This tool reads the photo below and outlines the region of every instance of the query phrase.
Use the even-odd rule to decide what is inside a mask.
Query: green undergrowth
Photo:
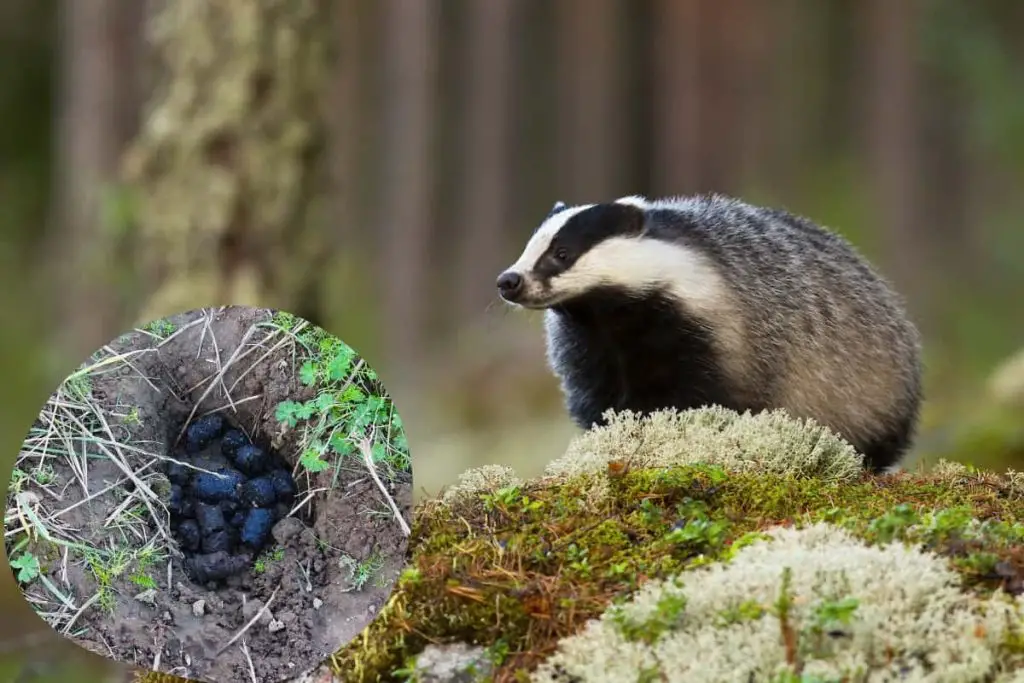
[[[315,395],[307,401],[284,400],[276,406],[275,417],[289,428],[300,430],[302,451],[300,463],[308,472],[317,473],[339,465],[347,458],[360,457],[359,442],[368,438],[373,461],[387,479],[398,472],[407,473],[411,466],[403,422],[375,371],[350,347],[338,338],[287,313],[277,312],[269,325],[290,334],[296,341],[293,363],[300,382],[315,389]]]
[[[486,644],[500,643],[505,652],[495,680],[517,680],[555,650],[557,641],[574,633],[645,582],[729,559],[740,549],[761,539],[765,530],[777,525],[830,523],[871,544],[900,540],[947,558],[968,589],[980,595],[1024,590],[1024,480],[949,467],[932,474],[865,475],[846,483],[751,473],[731,473],[714,466],[689,465],[655,470],[620,471],[614,466],[602,474],[521,483],[447,504],[427,503],[419,508],[410,545],[416,550],[389,603],[363,636],[335,655],[335,666],[346,681],[399,681],[427,643],[459,641]],[[588,494],[600,477],[613,493],[595,502]],[[1012,643],[1024,654],[1024,641]]]

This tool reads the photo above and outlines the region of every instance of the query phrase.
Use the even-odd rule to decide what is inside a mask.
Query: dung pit
[[[309,670],[360,633],[384,603],[406,559],[412,480],[401,421],[373,369],[342,342],[288,314],[266,309],[229,307],[187,312],[122,336],[99,352],[54,393],[25,441],[17,470],[24,474],[7,503],[31,508],[58,543],[28,537],[9,526],[8,553],[29,553],[40,560],[40,573],[68,597],[71,606],[59,604],[39,578],[20,584],[52,628],[70,631],[78,644],[126,663],[200,681],[251,680],[250,664],[259,683],[290,679]],[[96,447],[84,456],[75,449],[53,455],[61,430]]]

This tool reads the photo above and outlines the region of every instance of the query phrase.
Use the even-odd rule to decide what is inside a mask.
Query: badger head
[[[571,207],[558,201],[530,239],[518,260],[498,276],[496,284],[501,298],[512,305],[535,309],[549,308],[561,304],[601,286],[642,287],[657,272],[644,270],[645,249],[642,244],[646,222],[643,199],[638,197],[627,197],[611,203],[589,204]]]

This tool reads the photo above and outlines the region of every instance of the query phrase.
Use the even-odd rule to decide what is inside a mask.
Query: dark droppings
[[[239,448],[249,444],[249,440],[241,430],[232,428],[226,431],[222,439],[222,454],[229,457],[233,456]]]
[[[297,487],[294,479],[288,470],[278,469],[271,472],[268,476],[274,487],[276,497],[279,502],[287,504],[291,503],[297,493]]]
[[[192,485],[194,497],[200,500],[210,503],[219,503],[225,500],[237,500],[238,492],[245,479],[245,475],[238,471],[227,467],[222,467],[213,472],[200,472],[194,477]]]
[[[219,507],[200,502],[196,504],[196,519],[201,532],[205,535],[218,531],[223,530],[227,525],[223,512]]]
[[[199,583],[218,583],[236,574],[249,570],[253,560],[264,548],[270,539],[273,525],[287,515],[298,490],[295,480],[278,454],[252,443],[242,431],[231,425],[221,415],[213,414],[196,420],[186,428],[184,446],[170,456],[184,464],[167,461],[166,472],[172,483],[168,504],[174,536],[185,557],[184,567],[190,578]]]
[[[275,520],[275,515],[273,511],[265,508],[253,508],[247,511],[241,531],[241,542],[253,547],[261,547],[266,543]]]
[[[243,484],[241,492],[241,499],[244,506],[264,508],[272,507],[276,502],[276,494],[273,481],[268,476],[251,479]]]
[[[239,469],[250,476],[258,476],[264,472],[269,460],[268,455],[263,449],[258,446],[252,445],[243,445],[234,452],[234,462]]]
[[[215,414],[211,414],[198,419],[190,424],[186,432],[186,449],[191,453],[196,453],[204,448],[217,437],[221,436],[224,426],[224,421],[221,415]]]
[[[175,462],[169,462],[167,466],[166,471],[169,480],[180,487],[188,484],[190,476],[190,470],[186,465]]]
[[[185,559],[185,567],[195,581],[200,583],[219,582],[248,569],[253,559],[253,555],[246,553],[233,554],[223,551],[213,553],[193,555]]]
[[[201,535],[198,524],[194,519],[185,519],[179,525],[177,531],[178,543],[183,551],[193,553],[199,550],[201,539]]]

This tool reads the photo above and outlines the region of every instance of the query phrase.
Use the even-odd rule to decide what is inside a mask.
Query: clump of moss
[[[739,413],[719,406],[683,411],[667,410],[645,416],[628,411],[605,413],[607,424],[588,431],[573,440],[565,454],[547,467],[546,474],[554,476],[569,476],[603,471],[610,462],[628,462],[631,467],[655,468],[698,463],[720,466],[732,472],[755,472],[805,478],[813,477],[828,481],[851,481],[862,473],[863,458],[851,445],[826,427],[811,420],[797,420],[782,410],[754,413]]]
[[[518,486],[522,481],[511,467],[499,465],[486,465],[467,470],[460,475],[457,483],[445,490],[441,497],[441,502],[448,504],[474,497],[483,492]]]
[[[643,680],[710,682],[728,680],[919,680],[980,681],[1024,661],[1007,646],[1024,616],[1024,600],[1011,600],[1001,593],[983,600],[961,590],[958,576],[936,555],[896,543],[868,545],[841,528],[822,523],[801,529],[781,528],[770,531],[770,540],[756,542],[738,551],[729,564],[718,564],[668,580],[648,582],[626,603],[614,606],[575,635],[561,641],[557,652],[540,666],[532,679],[541,683],[568,680],[609,683]]]

